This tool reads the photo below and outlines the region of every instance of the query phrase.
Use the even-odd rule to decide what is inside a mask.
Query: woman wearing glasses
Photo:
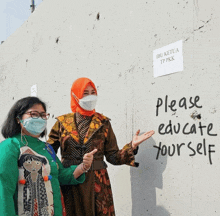
[[[85,178],[84,172],[90,167],[93,159],[93,155],[97,150],[92,151],[84,156],[82,163],[77,166],[73,165],[68,168],[64,168],[60,161],[56,156],[52,147],[48,144],[38,139],[39,137],[43,137],[45,134],[47,120],[49,115],[46,111],[46,104],[36,97],[26,97],[16,102],[9,112],[2,128],[2,134],[6,139],[0,145],[0,209],[1,215],[8,215],[12,216],[16,215],[39,216],[58,216],[65,215],[65,211],[60,190],[60,184],[75,185],[84,182]]]

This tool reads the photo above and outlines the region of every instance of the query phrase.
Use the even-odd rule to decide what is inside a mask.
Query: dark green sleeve
[[[61,185],[74,185],[82,183],[85,181],[85,175],[84,173],[79,177],[76,179],[74,178],[73,173],[76,168],[79,165],[73,165],[67,168],[64,168],[58,157],[56,157],[56,160],[58,164],[59,168],[59,181]]]
[[[15,206],[13,197],[16,191],[16,187],[18,182],[18,164],[19,150],[18,145],[13,141],[14,140],[10,138],[0,143],[0,209],[1,215],[8,216],[12,216],[16,215],[15,210]]]

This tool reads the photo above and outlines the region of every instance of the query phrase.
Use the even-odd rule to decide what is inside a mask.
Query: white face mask
[[[79,99],[79,104],[84,110],[91,111],[95,108],[97,100],[97,96],[95,95],[90,95],[85,97],[84,97],[81,99]]]

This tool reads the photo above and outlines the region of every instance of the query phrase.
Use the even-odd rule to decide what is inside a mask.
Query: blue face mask
[[[20,120],[20,121],[23,125],[24,127],[30,134],[37,135],[41,134],[46,128],[47,121],[41,118],[39,118],[35,119],[30,117],[31,118],[23,119],[25,120]]]

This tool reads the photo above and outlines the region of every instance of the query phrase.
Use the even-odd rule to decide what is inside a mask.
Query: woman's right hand
[[[93,157],[94,159],[93,155],[97,152],[97,149],[94,149],[94,150],[90,152],[85,154],[83,158],[83,164],[82,162],[83,168],[84,172],[85,171],[89,170],[93,161]]]

